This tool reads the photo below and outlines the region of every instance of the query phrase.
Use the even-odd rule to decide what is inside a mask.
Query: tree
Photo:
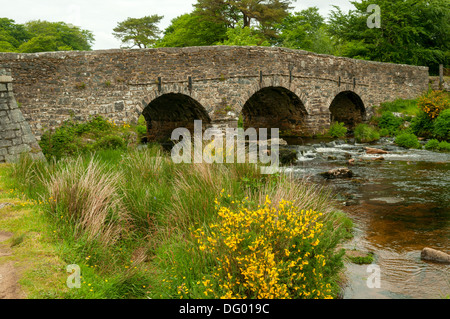
[[[387,62],[429,66],[432,73],[437,73],[438,64],[442,63],[446,65],[450,65],[450,8],[448,0],[361,0],[351,2],[357,9],[344,13],[337,7],[331,12],[329,32],[338,39],[341,54],[345,56]],[[370,4],[377,4],[381,9],[381,28],[368,28],[367,21],[370,14],[367,9]]]
[[[300,49],[319,53],[332,54],[334,50],[331,36],[327,34],[326,27],[325,18],[321,16],[317,7],[312,7],[299,12],[291,13],[276,27],[279,34],[277,45],[295,49]]]
[[[33,43],[26,43],[19,47],[19,52],[43,52],[41,51],[35,51],[41,48],[46,51],[51,48],[52,51],[58,51],[77,50],[84,51],[91,50],[94,39],[92,32],[81,29],[78,27],[61,22],[52,22],[37,20],[25,24],[26,29],[33,37],[29,40]]]
[[[227,29],[225,25],[209,21],[193,12],[193,13],[182,15],[172,20],[170,26],[165,30],[163,38],[155,44],[156,47],[177,47],[200,46],[204,46],[213,45],[226,39],[226,35]]]
[[[275,36],[273,29],[274,25],[280,22],[288,13],[292,0],[198,0],[195,6],[200,14],[215,22],[224,24],[229,28],[235,28],[239,21],[243,21],[242,28],[249,27],[256,25],[261,30],[268,36]]]
[[[160,31],[157,25],[163,17],[158,15],[154,15],[150,16],[146,16],[141,18],[129,18],[124,21],[118,23],[116,28],[113,29],[113,35],[120,40],[125,44],[131,43],[131,48],[136,46],[139,48],[148,48],[153,46],[159,38]]]
[[[15,24],[14,20],[6,18],[0,18],[0,52],[13,52],[17,51],[18,47],[22,44],[29,40],[31,36],[24,26],[20,24]]]
[[[0,52],[22,52],[26,53],[35,52],[70,50],[90,50],[94,39],[93,35],[90,31],[81,29],[77,27],[69,25],[63,22],[52,22],[37,20],[28,22],[24,25],[20,24],[15,24],[14,20],[4,18],[0,18]]]
[[[243,22],[239,22],[236,28],[232,28],[228,29],[226,35],[227,35],[227,39],[221,43],[217,43],[220,45],[251,46],[270,46],[270,43],[258,31],[251,27],[241,27],[242,23]]]

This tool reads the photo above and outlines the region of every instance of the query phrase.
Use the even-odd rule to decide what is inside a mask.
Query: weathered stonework
[[[0,162],[13,162],[17,160],[21,153],[28,152],[35,158],[44,158],[40,148],[33,134],[29,125],[25,120],[17,104],[13,94],[12,81],[11,73],[8,69],[0,68]]]
[[[55,52],[30,54],[0,53],[0,62],[11,68],[15,82],[15,94],[22,107],[22,111],[38,139],[45,129],[57,126],[70,117],[80,120],[85,120],[94,115],[101,115],[119,122],[136,122],[140,114],[145,113],[151,136],[166,135],[175,126],[193,124],[193,118],[203,119],[213,127],[236,126],[239,115],[243,113],[245,126],[264,127],[278,125],[283,131],[303,135],[319,133],[328,128],[332,119],[342,119],[350,123],[368,119],[373,112],[371,108],[383,102],[403,98],[415,98],[428,89],[428,68],[350,59],[281,48],[212,46],[207,47],[112,50],[84,52]],[[358,105],[353,105],[355,100],[361,101],[363,109]],[[339,94],[339,100],[332,103]]]

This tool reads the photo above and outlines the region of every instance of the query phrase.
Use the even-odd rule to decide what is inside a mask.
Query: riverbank
[[[38,280],[48,283],[44,287],[36,285],[32,276],[22,288],[27,298],[181,298],[259,297],[252,293],[265,292],[265,298],[312,298],[339,297],[341,293],[341,273],[343,269],[343,252],[335,249],[349,234],[351,223],[343,214],[333,208],[333,198],[327,190],[302,180],[294,180],[284,175],[262,176],[254,165],[226,164],[174,164],[158,146],[137,150],[102,150],[93,155],[63,159],[56,163],[33,162],[26,158],[16,165],[2,166],[2,181],[4,189],[16,189],[30,209],[23,214],[30,222],[13,224],[3,217],[0,228],[22,238],[12,248],[15,258],[21,258],[15,251],[43,243],[57,261],[52,270],[46,269]],[[245,212],[254,218],[242,221],[231,235],[236,239],[235,246],[230,246],[229,235],[214,228],[229,225],[226,217]],[[78,264],[82,275],[80,289],[69,289],[66,284],[67,276],[66,265]],[[251,269],[257,262],[265,264],[267,258],[277,265],[280,272],[267,282],[258,275],[271,271],[262,267],[257,268],[263,273]],[[216,257],[242,258],[238,273],[234,268],[223,269],[217,274]],[[275,213],[286,217],[287,228],[274,228],[268,233],[260,231],[274,224],[268,218]],[[223,280],[231,276],[236,279],[234,288],[227,288]],[[23,270],[23,276],[38,272],[34,266]],[[1,209],[1,217],[8,216],[8,211]],[[284,237],[294,229],[300,232]],[[268,289],[255,288],[265,284]],[[253,248],[255,255],[248,254]],[[20,227],[28,224],[30,229]]]

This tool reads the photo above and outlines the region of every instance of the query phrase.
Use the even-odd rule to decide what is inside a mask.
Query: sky
[[[112,35],[113,29],[119,22],[131,17],[136,18],[156,14],[164,16],[159,26],[162,31],[169,26],[172,19],[186,13],[190,13],[196,0],[111,0],[107,1],[89,0],[18,0],[14,1],[8,0],[0,0],[0,16],[15,20],[16,23],[24,23],[32,20],[63,21],[93,32],[95,39],[93,49],[98,50],[119,48],[121,43]],[[294,12],[314,6],[318,7],[321,14],[326,17],[334,5],[339,6],[345,12],[353,8],[348,0],[335,0],[331,2],[324,0],[298,0],[293,2]]]

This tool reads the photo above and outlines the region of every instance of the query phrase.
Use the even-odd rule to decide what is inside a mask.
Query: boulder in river
[[[388,154],[388,152],[384,150],[374,148],[366,147],[365,149],[367,154]]]
[[[336,168],[338,169],[333,169],[326,172],[319,174],[322,176],[327,179],[344,178],[349,178],[353,177],[353,173],[350,169],[346,168]]]
[[[442,263],[450,263],[450,255],[441,251],[426,247],[422,250],[421,255],[421,259],[431,261]]]
[[[280,149],[279,150],[279,158],[281,165],[294,165],[297,160],[297,151],[292,149],[282,148]]]

